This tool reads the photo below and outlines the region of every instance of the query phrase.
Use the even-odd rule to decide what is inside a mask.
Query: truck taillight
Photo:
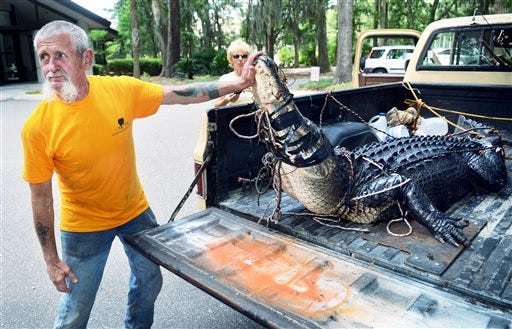
[[[205,193],[204,189],[206,184],[205,179],[205,173],[203,172],[197,182],[196,187],[196,192],[200,197],[205,198]],[[196,176],[199,172],[202,166],[202,163],[194,162],[194,173]]]

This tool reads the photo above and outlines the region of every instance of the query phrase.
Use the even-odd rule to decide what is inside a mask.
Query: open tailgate
[[[388,271],[356,260],[321,247],[312,245],[293,237],[288,236],[216,208],[210,208],[204,211],[129,237],[128,241],[145,256],[252,319],[268,327],[308,327],[439,327],[508,327],[511,323],[506,315],[498,311],[473,304],[459,296],[453,295]]]

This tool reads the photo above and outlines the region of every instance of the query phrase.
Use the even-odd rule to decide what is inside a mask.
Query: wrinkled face
[[[255,61],[255,68],[256,72],[255,79],[255,83],[253,86],[253,93],[256,103],[265,104],[283,102],[291,95],[286,85],[284,77],[275,63],[268,55],[262,55]]]
[[[89,68],[92,62],[91,55],[86,51],[81,57],[76,54],[76,49],[72,43],[69,35],[62,33],[40,40],[37,44],[37,53],[40,63],[42,72],[45,79],[58,94],[64,87],[67,83],[71,83],[79,89],[84,87],[84,83],[87,84],[86,76],[86,72]]]

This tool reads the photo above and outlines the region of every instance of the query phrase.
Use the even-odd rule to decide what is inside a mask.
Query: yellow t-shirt
[[[110,229],[126,223],[149,207],[136,171],[135,156],[132,129],[134,119],[148,116],[157,112],[163,96],[162,86],[145,82],[129,77],[110,77],[88,76],[90,90],[87,97],[77,103],[65,103],[57,98],[52,101],[42,101],[28,119],[22,131],[24,154],[23,178],[30,183],[42,183],[50,180],[54,171],[57,175],[61,197],[60,230],[74,232],[90,232]]]

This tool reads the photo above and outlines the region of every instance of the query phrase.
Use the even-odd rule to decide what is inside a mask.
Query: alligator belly
[[[333,158],[328,158],[321,163],[310,167],[299,168],[283,163],[281,169],[282,189],[300,202],[305,207],[310,211],[319,214],[336,214],[342,205],[344,197],[344,181],[339,175],[336,169],[336,164]]]

